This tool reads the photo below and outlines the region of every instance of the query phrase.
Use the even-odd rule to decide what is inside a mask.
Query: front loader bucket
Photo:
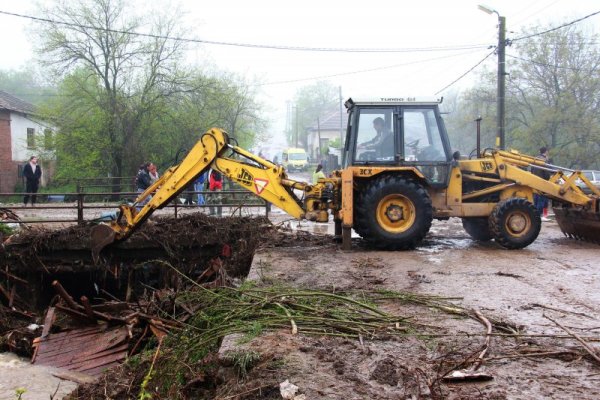
[[[600,244],[600,213],[599,213],[584,209],[565,206],[560,206],[554,205],[553,208],[556,218],[556,220],[563,233],[568,237]]]
[[[100,224],[93,227],[91,231],[91,244],[92,256],[94,263],[97,263],[99,256],[100,252],[107,246],[111,244],[115,241],[116,233],[109,225],[104,224]]]

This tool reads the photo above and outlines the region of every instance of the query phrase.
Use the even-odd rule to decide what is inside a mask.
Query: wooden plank
[[[98,335],[90,341],[81,341],[73,343],[71,342],[64,344],[58,348],[45,343],[38,353],[37,359],[39,363],[56,362],[63,359],[72,359],[75,355],[80,354],[87,357],[96,353],[116,346],[127,340],[127,334],[121,332],[120,337],[111,335],[111,332],[107,335]]]
[[[84,357],[78,358],[78,354],[72,354],[68,357],[38,364],[42,365],[46,365],[58,368],[63,368],[71,370],[78,370],[81,368],[91,368],[96,366],[103,365],[107,362],[106,360],[110,358],[110,362],[120,359],[124,359],[127,355],[127,349],[118,348],[118,350],[107,350],[101,355],[97,357],[94,355],[89,356],[89,360]]]
[[[81,350],[80,346],[65,349],[61,352],[43,353],[43,355],[38,355],[37,361],[41,364],[45,364],[51,362],[59,362],[66,359],[71,360],[71,362],[75,362],[79,360],[93,358],[95,354],[99,353],[103,351],[108,350],[122,346],[122,342],[112,346],[105,347],[99,346],[94,347],[96,348]]]
[[[72,348],[84,346],[85,344],[90,342],[92,343],[100,337],[98,333],[83,337],[75,338],[71,340],[69,337],[65,337],[57,339],[43,340],[41,346],[43,349],[43,353],[46,354],[64,352],[64,348]]]
[[[73,329],[55,333],[53,333],[51,337],[52,339],[59,338],[65,336],[84,335],[88,332],[91,331],[97,332],[103,330],[102,327],[95,326],[91,326],[73,330]]]
[[[88,371],[97,367],[106,365],[116,361],[123,360],[128,356],[126,351],[121,352],[105,356],[100,359],[91,361],[80,366],[74,369],[75,370],[80,372],[84,372]]]
[[[79,357],[75,358],[71,364],[69,365],[69,369],[77,370],[78,369],[85,366],[89,369],[89,365],[95,364],[102,365],[106,363],[105,360],[116,354],[120,354],[119,359],[127,357],[128,343],[120,346],[97,353],[92,356],[87,358]]]
[[[49,333],[54,321],[55,317],[55,307],[49,307],[45,317],[43,330],[41,336],[42,339],[46,338],[46,337]]]
[[[68,336],[63,336],[57,340],[52,340],[52,334],[48,335],[47,339],[41,342],[38,348],[35,363],[57,367],[64,367],[71,369],[69,365],[92,361],[98,358],[118,352],[124,352],[126,356],[128,345],[128,336],[126,327],[121,327],[106,331],[97,331],[102,328],[97,327],[95,332],[91,332],[87,330],[85,335],[79,335],[77,330],[70,331],[72,336],[76,336],[73,340]]]

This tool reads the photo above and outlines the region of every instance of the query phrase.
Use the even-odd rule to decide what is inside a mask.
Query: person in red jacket
[[[215,170],[211,170],[209,177],[209,192],[218,192],[222,191],[223,187],[223,177],[219,172]],[[215,210],[216,208],[216,213],[220,218],[222,215],[222,208],[220,205],[221,201],[221,197],[219,193],[210,193],[210,215],[215,215]],[[220,204],[214,208],[213,204]]]

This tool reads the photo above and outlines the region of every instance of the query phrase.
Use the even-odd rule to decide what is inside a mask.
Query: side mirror
[[[455,151],[452,156],[454,158],[452,159],[456,161],[460,160],[461,155],[459,151]]]

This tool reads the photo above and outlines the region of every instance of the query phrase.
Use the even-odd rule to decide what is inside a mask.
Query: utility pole
[[[488,14],[496,14],[498,18],[498,30],[499,28],[498,39],[497,54],[498,58],[497,77],[497,135],[495,145],[504,151],[506,145],[505,140],[505,78],[506,74],[505,69],[505,58],[506,36],[506,18],[500,15],[498,11],[486,5],[479,4],[478,8]]]
[[[295,147],[298,148],[298,128],[299,124],[298,117],[298,108],[296,104],[295,109],[295,122],[296,120],[295,129]]]
[[[286,103],[286,119],[284,133],[286,137],[286,145],[288,144],[291,137],[287,136],[292,133],[292,106],[291,101],[287,100]]]
[[[318,141],[318,151],[317,162],[320,163],[322,155],[321,142],[320,120],[320,119],[321,118],[317,117],[317,123]]]
[[[340,119],[340,146],[341,146],[340,150],[340,154],[342,154],[341,148],[342,149],[344,145],[344,137],[343,116],[343,109],[342,92],[342,88],[343,87],[339,86],[339,99]]]
[[[505,151],[505,75],[506,77],[505,68],[505,57],[506,35],[506,20],[504,16],[498,16],[499,26],[498,57],[498,75],[497,80],[498,84],[497,91],[497,114],[498,136],[496,145],[501,149]]]

